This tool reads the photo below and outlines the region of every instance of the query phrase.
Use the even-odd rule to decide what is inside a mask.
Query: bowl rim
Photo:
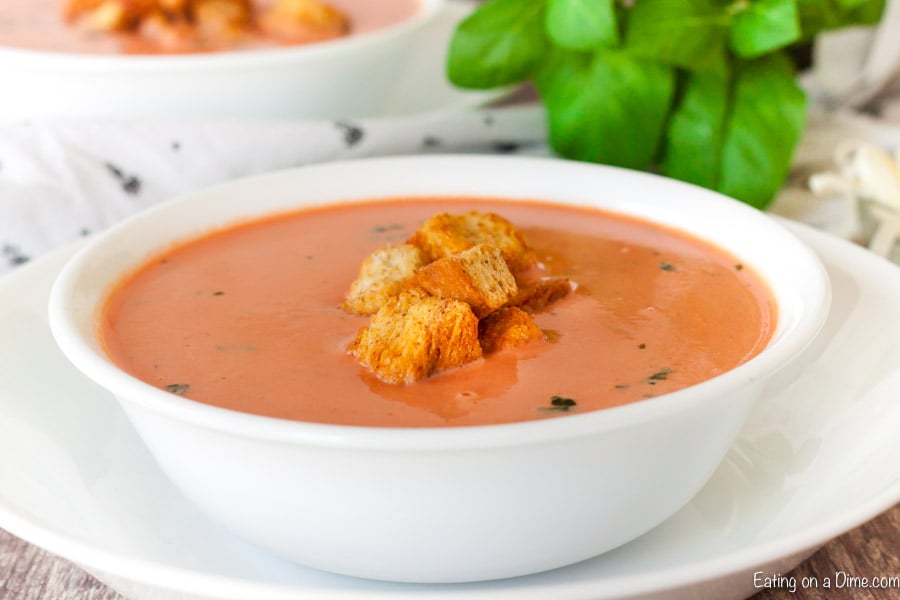
[[[315,446],[393,450],[451,450],[510,446],[557,441],[619,430],[643,422],[650,422],[706,404],[727,393],[771,377],[803,352],[822,328],[830,308],[831,290],[826,270],[814,252],[777,221],[759,211],[716,192],[654,174],[601,165],[571,162],[557,159],[514,156],[423,155],[402,157],[355,159],[294,168],[238,179],[173,198],[121,221],[86,244],[67,263],[54,282],[47,305],[50,328],[57,345],[80,372],[114,394],[122,405],[133,404],[191,425],[253,439]],[[302,176],[311,171],[353,169],[355,164],[377,169],[382,165],[420,169],[442,164],[464,169],[467,164],[505,164],[507,168],[555,164],[554,169],[593,169],[600,178],[604,174],[634,180],[635,185],[649,182],[711,200],[728,203],[727,210],[744,220],[754,220],[809,269],[812,294],[798,300],[808,303],[787,329],[750,360],[717,376],[674,392],[611,408],[530,421],[482,425],[435,427],[382,427],[305,422],[251,414],[197,402],[160,389],[124,372],[85,339],[67,301],[91,257],[102,252],[113,236],[187,203],[200,203],[232,189]],[[220,215],[209,220],[209,230],[235,222]],[[102,300],[109,285],[122,275],[106,276],[98,297]],[[332,200],[319,203],[297,203],[296,208],[340,204]],[[374,196],[349,200],[362,202],[388,196]],[[91,306],[90,319],[96,319],[97,303]],[[258,217],[277,212],[264,210],[255,213]],[[172,241],[166,240],[156,245],[159,250]],[[391,196],[404,197],[403,191]]]
[[[277,66],[286,63],[294,65],[365,51],[373,45],[385,43],[420,29],[433,20],[446,7],[448,0],[417,0],[421,6],[415,13],[395,23],[369,31],[340,38],[318,42],[270,48],[239,50],[226,50],[202,53],[149,54],[95,53],[86,53],[36,49],[0,45],[0,61],[26,68],[49,67],[116,73],[121,72],[191,71],[195,70],[226,69],[241,67],[258,67],[262,64]]]

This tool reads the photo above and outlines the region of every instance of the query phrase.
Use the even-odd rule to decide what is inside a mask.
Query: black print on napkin
[[[352,147],[359,143],[364,138],[365,134],[364,130],[358,126],[352,124],[341,122],[335,122],[335,126],[343,132],[343,138],[344,142],[347,147]]]
[[[7,243],[3,245],[2,249],[0,251],[10,266],[17,266],[25,263],[29,261],[30,257],[21,252],[21,250],[16,246]]]
[[[516,152],[521,146],[519,143],[513,142],[498,141],[493,143],[493,148],[495,152],[507,154]]]
[[[120,168],[112,163],[108,162],[105,165],[111,174],[118,180],[120,185],[124,192],[131,195],[136,195],[140,193],[142,182],[137,176],[132,175],[128,175]]]

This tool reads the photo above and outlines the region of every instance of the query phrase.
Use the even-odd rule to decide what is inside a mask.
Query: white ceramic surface
[[[633,171],[548,159],[457,156],[363,160],[314,166],[233,182],[171,202],[129,219],[100,236],[71,262],[58,279],[50,301],[50,326],[61,348],[81,371],[114,393],[164,471],[205,512],[244,538],[301,564],[359,577],[412,582],[461,582],[518,576],[567,565],[597,555],[643,534],[679,509],[703,486],[726,452],[751,405],[765,384],[811,342],[828,313],[828,281],[816,256],[780,227],[750,208],[700,188]],[[97,309],[107,289],[149,256],[182,239],[239,220],[298,207],[434,194],[540,200],[599,207],[668,224],[725,247],[768,282],[778,309],[777,329],[764,350],[747,363],[701,384],[668,395],[611,409],[533,422],[481,427],[399,429],[335,426],[277,420],[223,410],[170,394],[125,374],[108,360],[94,337]],[[723,225],[740,221],[741,231],[723,231]]]
[[[321,118],[366,117],[422,112],[456,104],[471,105],[479,99],[496,96],[496,92],[476,93],[454,90],[444,79],[446,49],[454,26],[472,7],[468,3],[439,0],[422,0],[425,8],[419,16],[388,30],[379,31],[338,42],[269,51],[221,53],[206,55],[156,57],[71,55],[35,52],[0,47],[0,76],[4,77],[0,102],[0,120],[71,117],[114,118]]]
[[[808,367],[791,386],[778,393],[769,393],[755,406],[724,461],[701,492],[681,511],[641,538],[590,561],[538,575],[478,584],[436,585],[388,584],[331,575],[282,561],[227,534],[198,513],[166,479],[111,396],[79,374],[57,349],[48,328],[44,309],[52,281],[76,248],[66,248],[0,279],[0,489],[0,527],[84,566],[133,600],[243,599],[284,600],[297,597],[354,600],[429,598],[445,600],[565,600],[633,597],[658,599],[743,598],[754,593],[754,571],[787,572],[816,547],[900,502],[900,404],[895,401],[900,379],[900,270],[848,243],[801,226],[790,226],[822,258],[833,284],[833,310],[817,343],[807,351]]]

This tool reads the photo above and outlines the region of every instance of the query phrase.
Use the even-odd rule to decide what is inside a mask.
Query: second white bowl
[[[421,8],[415,15],[389,27],[333,41],[275,49],[164,56],[75,54],[0,47],[0,72],[3,78],[3,92],[0,96],[0,120],[38,118],[82,117],[99,118],[327,118],[377,116],[398,74],[408,62],[415,36],[442,11],[444,0],[421,0]]]

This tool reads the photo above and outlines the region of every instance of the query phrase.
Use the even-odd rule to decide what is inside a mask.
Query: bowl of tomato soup
[[[379,114],[420,33],[442,11],[442,0],[163,0],[9,0],[0,6],[0,70],[4,78],[4,92],[0,97],[0,113],[6,119],[49,117],[157,118],[188,117],[211,118],[332,118],[373,116]],[[99,30],[91,22],[101,19],[89,11],[74,12],[65,6],[101,7],[97,12],[104,14],[103,2],[126,6],[185,5],[185,17],[156,7],[143,25],[135,15],[118,30]],[[233,2],[260,16],[225,32],[194,19],[189,6],[203,2],[207,5]],[[290,13],[292,3],[314,2],[340,14],[339,26],[295,27],[296,32],[269,17],[269,12]],[[280,11],[268,11],[277,2],[288,6]]]
[[[51,329],[62,351],[86,376],[112,392],[167,476],[203,511],[237,535],[299,564],[351,576],[406,582],[465,582],[525,575],[582,561],[626,543],[666,520],[700,490],[723,458],[750,408],[769,386],[784,385],[784,368],[795,363],[818,332],[829,310],[830,282],[814,254],[770,217],[715,193],[654,175],[552,159],[447,156],[363,160],[307,167],[238,181],[171,201],[122,223],[93,240],[71,260],[54,285],[49,305]],[[526,238],[542,278],[566,277],[570,291],[532,314],[539,338],[491,352],[411,382],[386,382],[348,351],[395,300],[371,316],[346,311],[348,289],[368,253],[414,239],[434,214],[501,214]],[[414,331],[403,343],[419,348]]]

